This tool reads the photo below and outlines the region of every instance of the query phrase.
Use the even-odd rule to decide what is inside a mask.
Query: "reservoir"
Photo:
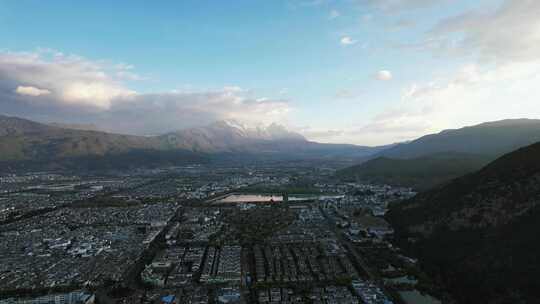
[[[220,204],[227,203],[235,204],[242,203],[271,203],[273,202],[278,203],[283,202],[283,195],[267,194],[230,194],[223,197],[218,198],[212,201]],[[292,194],[288,196],[288,201],[293,202],[311,201],[313,200],[324,199],[339,198],[343,196],[331,196],[309,195],[296,195]]]

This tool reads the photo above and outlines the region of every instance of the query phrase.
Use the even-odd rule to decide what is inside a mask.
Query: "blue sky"
[[[502,97],[525,93],[530,87],[516,87],[515,91],[501,90],[493,113],[467,113],[494,103],[492,95],[485,95],[504,80],[500,73],[512,71],[512,82],[521,83],[524,77],[536,76],[533,68],[524,69],[520,64],[536,62],[536,54],[520,51],[529,44],[535,48],[539,37],[531,35],[518,41],[510,34],[495,30],[486,24],[522,29],[537,25],[533,17],[539,6],[533,1],[372,0],[240,1],[165,1],[157,3],[146,1],[0,1],[0,49],[3,55],[4,70],[0,59],[0,86],[5,100],[12,99],[2,112],[45,121],[96,123],[111,131],[126,133],[158,133],[207,123],[215,119],[238,119],[252,123],[276,121],[302,133],[311,139],[330,142],[347,142],[363,144],[380,144],[404,140],[446,128],[457,127],[489,120],[537,115],[531,100],[507,112]],[[455,97],[465,100],[449,112],[447,101]],[[470,81],[460,81],[462,77],[474,78],[474,87],[465,87]],[[133,121],[134,116],[146,124],[137,126]],[[469,99],[477,103],[468,109]]]

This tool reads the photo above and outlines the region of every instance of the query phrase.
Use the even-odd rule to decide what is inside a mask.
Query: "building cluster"
[[[283,193],[274,193],[289,199],[265,204],[243,202],[215,205],[211,201],[226,194],[234,193],[242,197],[244,187],[280,189],[297,181],[298,176],[307,176],[316,181],[312,167],[266,167],[189,166],[155,170],[144,170],[103,177],[36,174],[27,176],[0,176],[0,295],[4,292],[56,290],[79,290],[83,288],[108,293],[107,285],[126,288],[131,295],[119,298],[125,303],[362,303],[390,304],[391,300],[386,294],[382,280],[373,280],[359,261],[358,253],[367,243],[387,247],[386,238],[393,232],[390,226],[359,220],[358,209],[376,219],[385,212],[390,201],[406,198],[412,194],[409,189],[351,183],[328,182],[326,170],[316,172],[324,175],[325,181],[308,185],[314,192],[299,199]],[[0,304],[39,303],[93,304],[94,296],[82,290],[64,294],[56,293],[34,298],[0,298]],[[250,238],[250,231],[255,231],[264,237]]]
[[[224,225],[223,220],[223,215],[221,210],[217,208],[195,208],[187,209],[186,207],[183,217],[183,222],[179,223],[170,230],[169,237],[170,242],[176,242],[176,240],[180,240],[192,242],[201,242],[206,243],[220,231]]]
[[[0,304],[95,304],[95,297],[93,294],[82,291],[73,291],[75,292],[53,294],[42,296],[35,298],[9,298],[2,300],[0,298]]]
[[[331,281],[346,278],[357,278],[358,276],[351,262],[343,249],[332,251],[327,250],[321,243],[315,243],[309,244],[303,243],[301,244],[286,244],[267,246],[254,246],[253,249],[255,268],[255,282],[260,283],[279,283],[298,282]]]
[[[19,176],[15,175],[0,177],[0,223],[17,220],[31,214],[39,213],[48,210],[68,206],[72,203],[90,199],[99,195],[110,192],[114,192],[124,189],[134,189],[147,180],[139,177],[127,177],[105,178],[90,176],[82,177],[67,175],[67,176],[55,174],[36,173],[32,174]]]
[[[214,283],[240,283],[242,273],[241,270],[241,254],[242,248],[239,246],[223,246],[219,248],[215,247],[210,247],[208,253],[201,277],[201,282]]]
[[[317,205],[302,205],[293,205],[289,208],[297,214],[296,219],[286,228],[276,232],[272,236],[268,241],[271,243],[312,243],[324,240],[332,240],[336,237],[326,224],[326,221]]]
[[[151,264],[147,265],[141,274],[142,281],[150,285],[157,287],[181,287],[190,284],[199,277],[204,255],[206,248],[195,246],[189,247],[175,246],[171,246],[158,254],[154,259]]]
[[[347,183],[345,184],[316,184],[320,189],[325,191],[329,191],[342,194],[341,196],[333,197],[328,196],[321,200],[323,208],[339,210],[343,212],[352,212],[359,209],[365,209],[375,216],[383,216],[388,209],[388,205],[390,202],[402,200],[409,198],[417,194],[409,188],[392,187],[387,185],[375,185],[355,183]]]
[[[163,199],[175,196],[179,193],[189,191],[189,187],[191,186],[190,179],[176,178],[160,178],[157,180],[150,179],[136,187],[131,187],[118,193],[116,197],[124,197],[131,200],[150,199]]]
[[[72,175],[64,175],[55,173],[43,172],[28,172],[30,173],[18,174],[10,174],[0,175],[0,183],[4,184],[23,185],[27,183],[32,183],[55,182],[78,181],[79,177]]]
[[[157,204],[128,207],[84,208],[65,208],[0,226],[0,285],[3,290],[33,290],[46,288],[98,286],[108,281],[121,281],[137,261],[150,242],[148,240],[155,237],[164,227],[175,211],[175,206],[168,204]]]
[[[307,303],[330,304],[351,304],[360,303],[358,297],[352,293],[347,287],[339,286],[330,286],[323,287],[317,287],[310,289],[306,294],[301,294],[290,288],[272,288],[258,291],[257,295],[258,295],[257,299],[259,304],[268,303]]]
[[[136,225],[152,227],[161,227],[165,225],[175,213],[176,205],[172,203],[162,203],[158,204],[150,204],[146,205],[132,204],[125,207],[100,207],[78,208],[63,208],[51,214],[57,220],[68,224],[90,226],[119,226]]]
[[[365,304],[391,304],[393,303],[378,285],[372,282],[358,280],[352,282],[352,286],[356,292],[360,297]]]

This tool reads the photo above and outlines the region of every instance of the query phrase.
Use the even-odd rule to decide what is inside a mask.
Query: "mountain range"
[[[489,122],[457,129],[452,129],[441,131],[440,133],[427,135],[407,143],[397,145],[380,153],[379,155],[391,158],[410,159],[438,153],[453,152],[480,155],[489,155],[496,157],[515,150],[521,147],[529,145],[540,141],[540,120],[534,119],[510,119],[498,121]]]
[[[465,175],[445,185],[419,194],[408,201],[393,205],[386,217],[396,230],[398,244],[419,258],[424,269],[444,285],[448,287],[459,303],[536,303],[540,297],[540,284],[536,279],[540,274],[540,244],[536,233],[540,230],[540,142],[503,156],[476,172]]]
[[[80,169],[79,166],[90,167],[100,167],[105,163],[107,168],[114,167],[115,163],[123,167],[137,164],[154,165],[179,164],[189,162],[199,162],[223,156],[241,158],[257,157],[294,159],[339,158],[361,158],[380,151],[385,147],[375,148],[352,145],[326,144],[309,141],[299,134],[292,132],[277,124],[267,126],[249,127],[234,121],[219,121],[204,127],[193,128],[154,136],[140,136],[116,134],[92,130],[84,130],[84,126],[71,127],[70,125],[44,124],[16,117],[0,116],[0,160],[4,168],[52,168],[63,167]],[[136,161],[141,156],[144,162]]]
[[[268,155],[279,155],[283,157],[312,158],[323,157],[364,157],[382,150],[386,147],[372,147],[344,144],[327,144],[310,141],[299,134],[288,130],[283,126],[273,123],[267,126],[249,127],[236,121],[224,120],[202,127],[187,129],[165,134],[158,137],[165,147],[169,149],[184,149],[196,152],[211,153],[231,153]]]
[[[368,161],[345,169],[338,172],[338,176],[347,179],[357,179],[366,181],[412,187],[418,190],[424,190],[479,169],[503,154],[540,141],[540,120],[526,119],[513,119],[486,123],[454,130],[445,130],[439,133],[427,135],[410,142],[396,145],[373,155]]]
[[[277,124],[251,127],[232,120],[219,121],[206,126],[181,130],[160,135],[147,136],[124,135],[98,131],[96,126],[88,125],[44,124],[25,119],[0,115],[0,162],[4,168],[57,168],[100,168],[104,165],[108,168],[117,166],[126,167],[141,165],[166,165],[208,161],[221,159],[242,161],[247,160],[303,160],[308,159],[357,161],[361,164],[337,172],[340,177],[348,179],[359,179],[414,187],[423,190],[480,168],[502,154],[540,140],[540,120],[505,120],[427,135],[410,142],[387,146],[371,147],[346,144],[329,144],[313,142]]]

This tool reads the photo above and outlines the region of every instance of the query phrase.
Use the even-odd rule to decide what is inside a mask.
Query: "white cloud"
[[[47,95],[51,93],[50,91],[46,89],[42,89],[31,86],[17,86],[15,92],[20,95],[34,96],[35,97],[43,95]]]
[[[393,76],[391,72],[387,70],[381,70],[376,73],[375,77],[377,80],[386,81],[392,80]]]
[[[33,53],[18,53],[0,52],[0,108],[2,113],[47,121],[63,122],[67,119],[81,123],[95,123],[105,130],[136,134],[153,134],[166,132],[188,127],[198,126],[224,119],[236,119],[249,122],[265,123],[284,121],[291,109],[288,102],[281,100],[262,98],[247,90],[237,86],[226,86],[222,88],[207,91],[138,93],[130,89],[115,76],[118,71],[133,70],[129,65],[108,65],[74,56],[40,51]],[[39,102],[28,96],[39,96]]]
[[[473,63],[462,66],[459,70],[446,77],[423,83],[412,84],[403,91],[401,102],[385,110],[368,123],[357,130],[357,140],[362,142],[380,144],[415,138],[429,133],[438,132],[444,129],[455,128],[491,121],[513,118],[540,118],[540,108],[537,103],[540,98],[540,60],[534,62],[505,64],[494,67],[485,67],[477,63]]]
[[[470,55],[477,56],[482,61],[491,61],[498,62],[536,60],[540,55],[540,12],[540,1],[534,0],[505,0],[501,6],[496,9],[485,8],[467,12],[441,21],[431,32],[428,38],[417,46],[441,52],[460,55]]]
[[[446,129],[478,124],[484,122],[512,118],[540,118],[540,43],[540,1],[528,0],[506,0],[499,8],[472,11],[441,21],[428,35],[426,40],[414,46],[430,50],[438,54],[469,56],[469,63],[434,79],[410,84],[403,89],[401,100],[392,106],[384,110],[365,124],[348,128],[331,140],[335,142],[344,141],[368,144],[382,144],[412,139]],[[378,72],[376,79],[391,79],[391,73]]]
[[[337,10],[334,9],[330,11],[328,18],[331,20],[335,19],[341,16],[341,13]]]
[[[285,101],[251,97],[243,91],[232,91],[225,89],[220,89],[215,91],[195,92],[184,93],[186,92],[146,94],[140,94],[134,97],[128,102],[115,102],[109,110],[96,116],[108,129],[138,134],[157,134],[188,127],[204,125],[219,120],[232,119],[249,123],[270,123],[276,121],[283,121],[291,110],[290,105]],[[114,116],[114,121],[108,118]]]
[[[540,118],[540,85],[540,18],[540,1],[530,0],[505,0],[500,7],[466,12],[440,22],[421,43],[410,45],[423,50],[429,50],[438,55],[462,56],[470,62],[454,70],[450,70],[434,79],[410,84],[403,89],[401,100],[383,111],[364,125],[351,129],[350,134],[356,133],[356,141],[374,144],[388,143],[408,139],[413,139],[428,133],[491,121],[512,118]]]
[[[349,36],[345,36],[341,38],[340,43],[345,46],[353,45],[357,43],[358,42]]]
[[[24,86],[39,88],[47,88],[49,98],[51,102],[67,104],[82,105],[92,107],[109,108],[113,98],[132,96],[135,92],[124,87],[119,80],[109,75],[102,64],[75,56],[67,56],[59,52],[54,52],[46,50],[41,50],[33,53],[22,53],[0,52],[0,81],[14,83],[15,87]]]

